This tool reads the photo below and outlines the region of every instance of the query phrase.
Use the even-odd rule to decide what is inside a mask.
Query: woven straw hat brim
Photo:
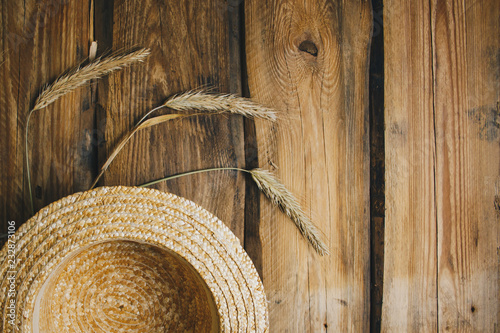
[[[110,332],[177,331],[203,331],[217,329],[223,332],[268,332],[267,305],[262,283],[251,261],[232,232],[218,219],[192,202],[174,195],[151,189],[124,187],[103,187],[94,190],[72,195],[49,205],[20,227],[15,236],[15,252],[17,264],[14,270],[9,265],[7,244],[0,252],[0,281],[2,318],[0,331],[7,332],[13,328],[8,304],[15,302],[15,326],[25,332],[36,331],[48,325],[52,328],[75,333],[90,328],[98,332]],[[14,298],[9,292],[13,286],[15,291]]]

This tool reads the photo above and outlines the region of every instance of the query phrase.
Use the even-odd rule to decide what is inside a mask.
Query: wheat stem
[[[31,110],[28,115],[26,124],[25,137],[25,153],[27,170],[27,174],[28,188],[30,200],[31,215],[34,215],[34,203],[32,193],[31,183],[30,170],[30,165],[28,152],[29,152],[28,142],[28,138],[29,124],[31,116],[33,112],[33,110]]]
[[[104,164],[101,168],[99,175],[98,175],[89,189],[93,189],[97,184],[99,180],[115,158],[118,154],[124,147],[129,140],[139,131],[146,128],[174,119],[179,118],[183,118],[195,116],[200,114],[180,115],[182,114],[170,114],[158,116],[144,121],[146,117],[158,108],[156,108],[147,113],[134,127],[130,132],[126,134],[113,151]]]
[[[162,182],[167,181],[186,176],[213,171],[222,171],[226,170],[239,171],[249,173],[251,173],[251,171],[244,169],[233,167],[220,167],[216,168],[210,168],[197,170],[178,174],[159,179],[146,183],[137,186],[141,187],[145,187],[153,185]]]

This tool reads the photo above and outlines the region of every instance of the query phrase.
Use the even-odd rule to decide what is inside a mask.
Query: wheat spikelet
[[[143,62],[150,53],[150,49],[141,49],[136,51],[125,54],[117,55],[98,59],[81,68],[79,68],[67,74],[60,77],[43,91],[38,97],[32,110],[33,111],[41,109],[47,106],[66,94],[85,84],[91,80],[100,78],[112,72],[128,66],[136,62]]]
[[[316,251],[318,254],[323,255],[329,254],[329,250],[319,236],[319,231],[317,228],[304,213],[298,202],[291,192],[268,171],[261,169],[252,169],[250,172],[253,179],[261,191],[289,217],[295,224],[301,233],[308,241]]]
[[[179,111],[185,111],[194,110],[212,112],[229,112],[251,118],[259,118],[274,121],[276,120],[276,112],[249,99],[230,94],[211,94],[201,91],[189,91],[179,95],[175,96],[167,100],[163,105],[167,107]]]

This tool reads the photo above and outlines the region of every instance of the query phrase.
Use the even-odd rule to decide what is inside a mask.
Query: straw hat
[[[18,262],[14,268],[9,266],[7,245],[0,251],[0,308],[2,312],[0,331],[9,332],[14,326],[26,332],[267,332],[268,319],[266,299],[261,281],[251,261],[232,232],[218,219],[194,203],[174,195],[151,189],[124,187],[103,187],[95,190],[74,194],[49,205],[20,227],[16,234],[14,251]]]

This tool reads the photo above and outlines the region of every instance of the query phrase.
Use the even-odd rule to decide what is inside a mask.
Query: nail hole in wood
[[[318,49],[316,45],[312,41],[308,40],[304,40],[306,41],[301,42],[299,46],[299,49],[300,51],[308,53],[315,57],[316,57],[318,53]]]
[[[476,309],[473,305],[471,308],[471,312],[473,313],[477,310]]]

